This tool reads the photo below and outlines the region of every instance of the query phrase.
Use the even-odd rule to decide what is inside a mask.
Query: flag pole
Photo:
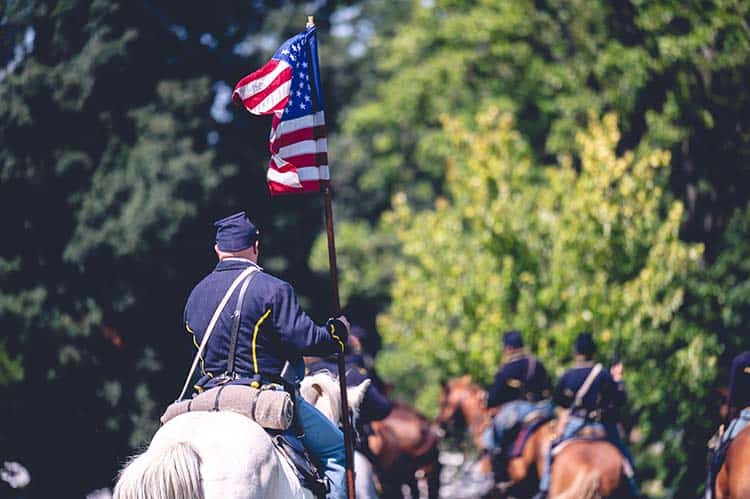
[[[343,350],[338,356],[338,375],[341,398],[341,408],[346,460],[346,478],[348,499],[355,499],[354,454],[354,434],[350,417],[348,402],[345,359]],[[330,277],[332,284],[332,289],[334,317],[338,316],[341,312],[336,257],[334,227],[332,204],[332,191],[329,179],[320,179],[324,199],[325,211],[325,219],[328,247]],[[307,19],[306,28],[309,29],[315,26],[313,16],[309,15]],[[313,92],[313,105],[319,108],[316,92]],[[309,69],[313,73],[313,66],[317,66],[317,50],[313,55],[316,59]],[[312,85],[316,87],[316,83],[313,79]],[[312,74],[312,79],[318,75]],[[313,109],[314,113],[319,109]]]

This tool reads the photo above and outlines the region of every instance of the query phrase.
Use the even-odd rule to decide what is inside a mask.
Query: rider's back
[[[624,392],[618,388],[608,371],[602,369],[593,379],[581,400],[580,407],[573,408],[575,412],[579,410],[588,413],[613,405],[621,405],[624,401]],[[578,361],[569,369],[563,375],[559,380],[554,399],[556,404],[564,408],[571,408],[575,401],[576,397],[591,373],[594,366],[593,361]]]
[[[293,288],[290,284],[263,271],[259,267],[247,289],[242,305],[235,359],[237,372],[243,376],[261,375],[271,381],[276,381],[286,360],[296,367],[298,379],[305,375],[301,354],[332,353],[331,334],[325,326],[318,326],[302,311]],[[213,271],[201,280],[192,291],[185,306],[184,318],[187,330],[195,335],[196,343],[200,343],[211,319],[226,291],[237,276],[249,267],[257,265],[247,260],[230,258],[219,262]],[[208,376],[217,377],[226,371],[232,335],[232,316],[238,301],[238,292],[234,292],[221,312],[210,341],[207,346],[201,367]]]

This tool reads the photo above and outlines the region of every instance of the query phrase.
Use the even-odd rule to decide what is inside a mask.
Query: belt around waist
[[[577,409],[571,412],[572,415],[588,420],[592,420],[597,421],[601,419],[601,410],[599,409],[588,410],[584,408],[580,408],[582,409]]]
[[[291,393],[295,392],[296,387],[289,384],[278,375],[266,373],[257,374],[241,373],[236,373],[235,377],[226,376],[225,373],[217,374],[213,372],[211,376],[207,375],[200,379],[196,386],[205,389],[211,388],[223,384],[238,384],[252,386],[258,388],[262,386],[274,384],[279,385]]]

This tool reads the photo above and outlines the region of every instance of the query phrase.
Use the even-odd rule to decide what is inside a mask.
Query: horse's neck
[[[490,413],[488,408],[479,401],[484,397],[479,396],[485,391],[480,388],[475,386],[471,386],[467,389],[469,392],[466,398],[463,402],[461,407],[463,415],[471,433],[477,438],[481,438],[481,434],[490,422]]]

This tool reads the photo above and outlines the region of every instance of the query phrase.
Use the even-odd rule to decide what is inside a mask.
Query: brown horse
[[[735,438],[730,444],[723,464],[716,478],[715,495],[716,499],[741,498],[750,498],[750,428],[744,428]]]
[[[401,485],[409,485],[411,498],[419,498],[416,476],[423,476],[427,483],[429,499],[439,498],[439,477],[441,468],[439,460],[439,435],[431,423],[421,414],[407,405],[395,403],[391,412],[384,420],[372,422],[374,434],[368,438],[369,446],[376,458],[382,481],[384,497],[401,497]]]
[[[436,420],[441,426],[449,428],[459,422],[464,422],[476,447],[482,449],[482,434],[490,424],[496,410],[488,409],[486,405],[486,391],[473,382],[469,375],[447,381],[443,386],[439,403],[440,411]],[[519,457],[510,460],[508,464],[508,474],[516,494],[526,495],[524,491],[529,495],[537,488],[538,480],[544,470],[545,458],[554,430],[554,421],[550,421],[537,430],[530,436]],[[480,470],[485,473],[489,473],[491,469],[490,457],[485,455],[482,459]]]
[[[585,499],[602,497],[615,498],[625,498],[633,496],[623,477],[624,459],[618,449],[609,442],[598,440],[594,441],[574,440],[566,444],[553,461],[549,494],[550,499]]]

